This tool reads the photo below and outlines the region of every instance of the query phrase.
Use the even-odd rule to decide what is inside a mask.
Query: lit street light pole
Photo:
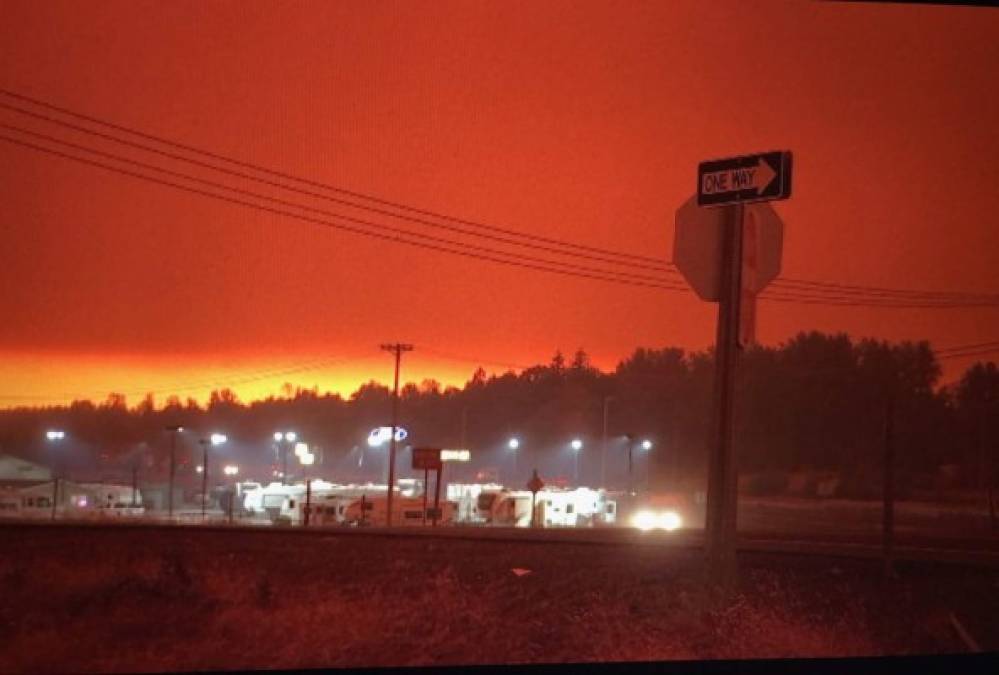
[[[520,443],[519,439],[515,437],[509,439],[507,445],[513,456],[514,474],[513,479],[515,482],[518,471],[518,458]]]
[[[169,478],[168,507],[168,513],[170,521],[173,522],[174,500],[174,491],[176,468],[176,438],[178,433],[183,431],[184,427],[177,425],[164,427],[166,431],[171,432],[171,444],[170,455]]]
[[[577,488],[579,483],[579,455],[583,445],[582,441],[579,439],[574,439],[571,443],[571,447],[573,451],[574,461],[574,481]]]
[[[627,492],[629,497],[634,495],[633,484],[633,459],[634,437],[632,434],[626,434],[628,458],[628,469]]]
[[[59,490],[59,478],[56,466],[58,458],[54,458],[51,471],[53,482],[52,512],[51,516],[52,520],[56,519]],[[61,430],[50,430],[46,432],[46,437],[50,442],[55,443],[65,438],[65,432]]]
[[[235,500],[237,492],[237,476],[239,472],[239,467],[236,465],[226,465],[223,469],[223,474],[231,477],[232,483],[230,487],[229,496],[227,507],[229,524],[232,524],[233,520],[233,513]]]
[[[609,403],[615,398],[612,396],[605,396],[603,403],[603,426],[601,462],[600,487],[606,487],[606,471],[607,449],[608,420],[609,412]]]
[[[283,432],[279,431],[272,435],[277,444],[279,452],[281,453],[282,469],[282,485],[286,485],[288,478],[288,446],[297,440],[297,434],[293,431],[287,431]]]
[[[227,438],[222,434],[214,433],[208,438],[202,438],[198,440],[203,449],[202,478],[201,514],[203,522],[206,517],[207,491],[208,467],[208,449],[209,445],[215,446],[226,442]]]
[[[387,505],[386,522],[387,526],[392,526],[392,520],[393,495],[396,446],[396,435],[398,426],[399,380],[401,356],[403,352],[413,351],[413,345],[409,344],[397,343],[393,344],[383,344],[379,347],[384,351],[394,353],[395,361],[392,414],[392,426],[390,439],[388,481],[387,490]]]
[[[647,439],[642,441],[641,448],[646,451],[645,492],[648,493],[650,489],[651,459],[651,455],[649,452],[653,446],[652,442]]]

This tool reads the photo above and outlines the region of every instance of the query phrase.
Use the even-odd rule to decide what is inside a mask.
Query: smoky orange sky
[[[310,179],[451,215],[581,244],[671,259],[674,210],[693,193],[699,160],[784,148],[794,151],[794,194],[774,206],[785,222],[784,277],[920,290],[999,292],[996,167],[999,150],[999,12],[983,8],[788,2],[381,2],[377,3],[7,2],[0,4],[0,87],[119,124]],[[639,288],[521,269],[359,236],[170,189],[0,141],[0,405],[49,403],[126,391],[132,404],[146,391],[204,398],[210,389],[229,384],[245,400],[276,393],[283,382],[347,393],[369,378],[390,382],[392,361],[377,344],[401,339],[417,346],[404,360],[403,379],[462,384],[479,363],[494,372],[583,348],[606,370],[639,346],[702,349],[713,343],[717,308],[688,293]],[[999,308],[896,309],[760,302],[758,339],[772,345],[810,328],[891,339],[927,339],[940,348],[999,339]],[[0,108],[0,121],[39,130],[41,124]],[[953,360],[944,374],[954,379],[969,361]]]

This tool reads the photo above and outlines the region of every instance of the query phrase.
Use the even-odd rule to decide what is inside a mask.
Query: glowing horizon
[[[254,356],[220,358],[135,355],[0,353],[0,409],[57,407],[85,399],[99,405],[113,394],[124,395],[127,408],[136,408],[151,393],[155,409],[161,410],[174,395],[185,405],[190,398],[204,408],[212,392],[230,388],[243,404],[274,398],[287,398],[299,390],[316,390],[319,395],[336,394],[346,399],[370,381],[391,388],[393,375],[391,359],[372,351],[370,355],[338,356],[305,355],[273,358]],[[399,388],[412,384],[420,386],[426,380],[435,380],[443,390],[449,387],[464,388],[479,366],[490,376],[522,371],[513,364],[479,363],[472,359],[449,359],[415,352],[404,360]],[[979,356],[940,361],[942,369],[941,386],[955,382],[974,361],[990,359]],[[593,367],[609,373],[629,353],[616,357],[591,357]],[[548,365],[550,356],[538,359],[520,359],[522,366]]]

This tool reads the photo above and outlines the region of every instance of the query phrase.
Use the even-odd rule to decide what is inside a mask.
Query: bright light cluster
[[[650,531],[654,529],[659,529],[669,531],[673,531],[682,527],[682,519],[675,511],[667,511],[659,513],[647,510],[643,510],[635,514],[632,518],[632,525],[637,528],[643,531]]]
[[[232,465],[226,465],[223,470],[223,473],[228,476],[232,476],[237,475],[239,471],[238,466]]]
[[[392,427],[384,426],[373,429],[369,434],[367,442],[370,447],[378,447],[385,443],[390,441],[392,437]],[[403,427],[396,427],[395,439],[397,443],[407,439],[408,433]]]
[[[213,433],[210,437],[210,441],[212,445],[219,445],[227,442],[227,437],[225,434],[217,433]]]
[[[50,430],[46,432],[46,438],[49,440],[61,440],[65,438],[65,432],[60,430]]]
[[[308,444],[301,442],[297,442],[294,447],[294,454],[299,460],[300,464],[307,466],[314,464],[315,459],[315,455],[310,452]]]

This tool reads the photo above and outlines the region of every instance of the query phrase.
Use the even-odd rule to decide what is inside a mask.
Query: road
[[[115,520],[110,522],[10,521],[0,524],[0,531],[16,532],[18,528],[43,528],[52,527],[74,529],[114,527],[145,529],[167,528],[176,529],[231,531],[235,528],[254,534],[280,533],[314,537],[350,537],[373,538],[385,537],[453,539],[468,540],[580,544],[603,546],[702,548],[704,540],[702,530],[681,530],[674,532],[644,532],[631,528],[615,527],[593,528],[559,528],[537,529],[481,526],[368,528],[316,527],[270,527],[259,522],[228,524],[217,522],[205,524],[172,524],[144,521]],[[846,532],[809,534],[779,529],[744,530],[739,531],[738,550],[747,554],[758,553],[869,559],[880,558],[883,554],[880,534]],[[899,531],[895,539],[894,558],[898,560],[933,561],[999,567],[999,536],[939,536]]]

